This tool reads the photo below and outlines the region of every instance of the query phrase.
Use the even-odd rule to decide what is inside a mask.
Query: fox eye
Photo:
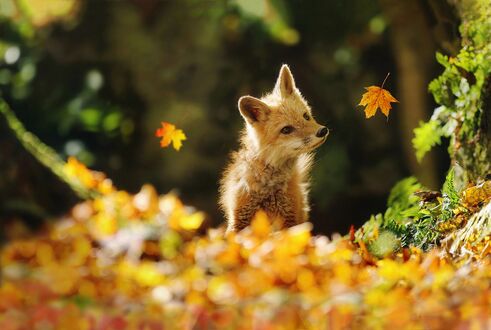
[[[304,119],[308,121],[310,120],[310,117],[308,113],[304,113],[303,116]]]
[[[284,127],[283,127],[280,132],[283,134],[287,135],[288,134],[292,133],[294,131],[294,127],[289,125]]]

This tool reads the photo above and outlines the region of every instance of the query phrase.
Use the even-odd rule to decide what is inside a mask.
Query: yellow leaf
[[[61,264],[52,264],[42,268],[43,278],[44,281],[55,293],[64,295],[69,293],[73,290],[77,283],[79,279],[79,269],[73,267],[60,265]]]
[[[263,210],[259,210],[255,215],[251,223],[251,228],[253,233],[258,236],[260,237],[264,237],[268,236],[271,231],[271,226],[267,215]]]
[[[362,95],[362,98],[359,104],[361,106],[365,106],[365,114],[367,119],[374,116],[378,108],[380,108],[383,114],[388,118],[389,112],[392,108],[391,103],[399,101],[393,97],[390,92],[383,88],[384,82],[381,87],[375,86],[371,86],[364,88],[368,91]],[[386,78],[387,80],[388,74]]]
[[[155,286],[161,284],[165,281],[165,276],[159,271],[154,263],[149,262],[145,262],[140,264],[136,269],[135,274],[135,279],[137,283],[143,286]]]
[[[162,148],[168,147],[172,143],[175,150],[179,151],[182,145],[182,140],[186,140],[186,136],[181,129],[176,129],[175,125],[165,122],[161,122],[162,127],[156,130],[155,136],[161,138],[160,144]]]
[[[312,224],[308,222],[303,223],[290,228],[287,231],[287,235],[286,240],[289,251],[293,254],[297,254],[302,253],[310,241],[311,235]]]
[[[478,205],[481,203],[486,201],[491,198],[491,179],[474,186],[472,186],[464,190],[462,194],[462,199],[464,204],[470,207]]]
[[[218,304],[223,304],[232,303],[237,300],[237,293],[233,285],[228,278],[223,275],[219,276],[214,276],[209,282],[207,289],[207,294],[210,300]]]
[[[172,138],[173,146],[178,152],[180,148],[181,148],[183,139],[184,140],[186,140],[186,137],[182,130],[178,129],[179,130],[175,130],[173,135]]]
[[[315,286],[315,278],[313,272],[308,269],[301,269],[298,274],[297,280],[297,284],[298,288],[302,291],[306,291],[310,289]]]
[[[195,230],[199,228],[203,222],[205,218],[205,216],[203,212],[195,212],[195,213],[188,215],[182,216],[180,219],[179,223],[181,228],[187,230]]]
[[[204,305],[206,302],[207,301],[203,293],[195,291],[190,291],[186,296],[185,298],[186,304],[191,305]]]
[[[94,224],[94,228],[96,231],[95,235],[96,234],[102,236],[107,236],[112,235],[117,231],[118,227],[116,219],[106,213],[99,213],[93,218]]]
[[[71,257],[66,260],[66,264],[72,266],[80,266],[84,264],[86,260],[91,254],[91,244],[89,240],[84,237],[79,237],[72,242],[73,252],[70,256]]]
[[[84,164],[79,161],[74,157],[69,157],[63,168],[64,174],[74,181],[86,188],[95,190],[104,195],[110,194],[115,190],[112,184],[112,181],[106,178],[104,174],[100,172],[89,170]]]
[[[64,166],[64,173],[68,176],[74,180],[78,181],[82,185],[87,188],[91,189],[95,187],[97,183],[92,173],[84,164],[80,162],[74,157],[69,157],[67,161]]]
[[[49,244],[45,243],[41,243],[38,247],[36,251],[36,255],[37,261],[41,266],[46,266],[51,264],[55,262],[55,258],[54,253],[52,248]]]
[[[92,282],[88,280],[82,280],[79,285],[78,289],[78,293],[81,295],[89,297],[95,297],[97,293],[97,291],[96,287],[93,282]]]
[[[18,2],[22,7],[27,15],[31,23],[35,26],[43,26],[55,21],[69,18],[75,14],[79,6],[78,1],[74,0],[22,0]]]

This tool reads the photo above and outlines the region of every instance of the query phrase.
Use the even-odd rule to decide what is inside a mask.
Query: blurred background
[[[441,70],[435,62],[435,50],[451,55],[458,51],[458,23],[452,10],[443,0],[345,0],[341,1],[261,0],[137,0],[119,1],[73,0],[0,0],[0,92],[28,129],[64,157],[74,156],[93,169],[105,172],[119,189],[137,192],[144,183],[152,183],[161,194],[174,189],[185,202],[207,212],[213,225],[218,225],[224,220],[217,206],[218,179],[232,149],[237,148],[237,136],[243,124],[236,106],[239,97],[246,94],[259,96],[271,90],[282,62],[290,65],[298,87],[311,105],[316,119],[331,129],[330,139],[318,150],[312,177],[312,220],[317,233],[346,232],[351,224],[360,225],[373,214],[384,210],[387,194],[396,181],[408,175],[416,175],[428,188],[438,188],[448,165],[444,146],[417,163],[411,146],[412,132],[420,120],[427,120],[435,106],[426,86]],[[78,200],[70,190],[22,148],[1,117],[0,122],[0,215],[3,225],[18,217],[34,225],[43,219],[65,214]],[[385,85],[401,103],[395,104],[388,120],[381,113],[369,120],[364,119],[363,108],[357,105],[366,86],[381,84],[389,71],[391,75]],[[161,121],[168,121],[183,129],[188,138],[180,151],[161,148],[154,134]]]

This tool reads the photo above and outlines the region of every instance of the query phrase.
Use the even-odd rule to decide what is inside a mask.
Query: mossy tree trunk
[[[416,129],[412,142],[419,160],[435,145],[440,143],[443,136],[450,139],[449,152],[453,169],[449,172],[441,190],[442,198],[423,197],[414,194],[424,188],[413,178],[404,179],[393,188],[388,200],[388,207],[385,213],[374,216],[357,232],[357,239],[363,240],[371,250],[393,252],[398,240],[403,246],[414,246],[426,249],[441,243],[448,247],[451,254],[458,257],[476,254],[482,255],[484,243],[491,235],[491,202],[483,207],[479,212],[472,214],[473,210],[454,212],[461,208],[461,197],[455,188],[464,188],[466,184],[477,183],[487,178],[491,170],[491,0],[449,0],[460,19],[461,50],[456,53],[450,51],[448,55],[437,53],[436,59],[444,68],[443,73],[431,82],[429,88],[439,106],[435,110],[430,120]],[[484,193],[479,193],[477,204],[488,201]],[[378,234],[387,232],[383,240]],[[440,0],[431,0],[434,4]]]
[[[491,172],[491,4],[490,0],[448,0],[455,7],[461,21],[460,30],[462,45],[460,52],[455,56],[448,56],[437,53],[437,59],[445,68],[444,72],[430,84],[430,90],[439,106],[435,111],[430,122],[422,128],[420,137],[416,131],[416,138],[424,149],[438,143],[440,135],[450,138],[449,152],[456,175],[456,182],[463,186],[468,183],[475,183],[486,178]],[[424,146],[426,138],[428,145]]]
[[[491,0],[454,0],[455,5],[462,20],[460,31],[462,36],[462,53],[468,51],[474,60],[468,67],[457,66],[457,70],[470,86],[468,94],[475,93],[475,99],[472,94],[467,97],[468,102],[458,112],[463,114],[457,118],[458,122],[454,133],[451,138],[450,150],[453,163],[463,170],[458,172],[462,181],[476,182],[485,178],[491,174],[491,48]],[[458,108],[460,103],[454,102]]]
[[[416,132],[416,144],[418,159],[434,145],[440,142],[440,137],[444,136],[450,139],[449,152],[456,175],[456,182],[463,186],[468,183],[476,183],[486,178],[491,173],[491,0],[432,0],[427,2],[380,0],[380,4],[391,21],[393,28],[392,43],[398,55],[398,65],[402,78],[399,85],[403,107],[403,118],[406,126],[414,126],[424,115],[425,102],[424,91],[415,87],[415,81],[419,81],[422,87],[431,66],[426,60],[425,54],[432,51],[434,41],[438,42],[445,55],[439,54],[436,59],[445,67],[444,73],[430,84],[430,90],[439,105],[432,118],[420,132]],[[431,157],[427,157],[418,167],[409,159],[410,166],[422,181],[431,187]],[[458,53],[453,31],[460,21],[461,49]]]

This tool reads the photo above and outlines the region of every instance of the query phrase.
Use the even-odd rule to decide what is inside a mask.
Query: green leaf
[[[172,230],[169,230],[161,237],[160,242],[160,249],[163,256],[167,259],[171,259],[175,257],[178,253],[179,249],[181,246],[183,242],[181,237],[177,232]]]
[[[74,303],[79,309],[84,310],[92,305],[96,304],[95,303],[95,301],[89,297],[82,295],[76,295],[72,297],[70,297],[65,301],[69,302]]]
[[[436,58],[437,62],[446,68],[449,67],[450,63],[449,64],[448,56],[444,55],[441,53],[440,52],[436,52]]]
[[[455,169],[451,168],[448,173],[445,181],[442,188],[442,194],[443,198],[442,205],[442,220],[445,221],[449,219],[453,216],[453,210],[458,206],[459,202],[459,196],[458,192],[455,188],[454,181],[454,170]]]
[[[444,197],[447,196],[455,207],[458,204],[459,200],[459,196],[458,192],[455,188],[454,181],[454,176],[455,176],[453,167],[451,168],[448,173],[442,189],[442,194]]]
[[[391,254],[397,250],[400,246],[400,240],[395,234],[387,230],[383,230],[385,231],[380,232],[379,236],[368,246],[370,252],[379,258],[383,258]]]
[[[435,219],[430,216],[425,216],[412,223],[409,227],[409,242],[413,245],[424,250],[427,250],[433,246],[436,245],[441,236],[440,232],[437,231],[435,227]]]
[[[398,182],[392,189],[389,196],[387,204],[388,207],[406,209],[408,206],[413,204],[418,201],[417,197],[412,194],[422,189],[422,187],[415,177],[408,177]]]
[[[412,141],[413,146],[416,152],[416,156],[419,163],[426,153],[432,149],[435,145],[439,145],[441,143],[442,131],[440,128],[440,123],[435,120],[431,120],[425,123],[420,121],[420,126],[414,129],[414,137]]]
[[[363,241],[368,244],[375,240],[380,227],[384,221],[381,213],[376,215],[372,215],[368,221],[366,221],[364,225],[355,233],[355,237],[356,241]]]

